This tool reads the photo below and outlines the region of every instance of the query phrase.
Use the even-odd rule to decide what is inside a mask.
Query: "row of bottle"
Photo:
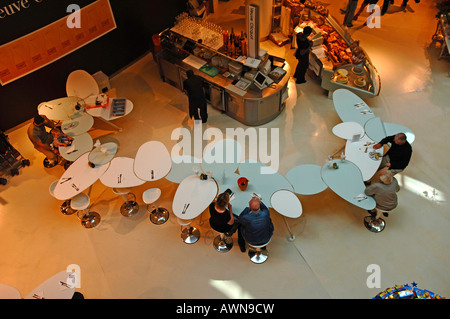
[[[247,56],[247,44],[246,37],[242,30],[240,36],[234,33],[234,29],[232,28],[229,34],[227,30],[223,32],[223,43],[224,53],[228,56],[233,57],[231,58],[236,58],[240,56]]]

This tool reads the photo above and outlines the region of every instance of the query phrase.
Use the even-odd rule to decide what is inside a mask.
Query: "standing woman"
[[[297,49],[294,56],[298,59],[298,63],[294,74],[294,78],[296,78],[296,83],[299,84],[306,82],[305,76],[307,69],[309,65],[309,57],[310,51],[312,47],[312,41],[307,38],[312,32],[312,27],[306,26],[303,30],[303,32],[297,34],[296,38],[297,44]]]

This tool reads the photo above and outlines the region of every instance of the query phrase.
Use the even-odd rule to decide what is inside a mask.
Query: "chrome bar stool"
[[[248,243],[249,247],[249,250],[248,255],[250,259],[253,263],[259,264],[263,263],[268,259],[269,255],[268,250],[264,249],[263,248],[268,245],[271,240],[271,238],[267,243],[260,245],[255,245]]]
[[[125,201],[122,205],[120,209],[121,214],[126,217],[130,217],[136,214],[139,210],[139,205],[136,201],[136,196],[132,193],[131,192],[131,188],[113,188],[113,192],[117,195],[121,195],[124,199]]]
[[[158,188],[151,188],[143,192],[143,200],[146,205],[147,203],[147,210],[150,214],[149,218],[151,222],[157,225],[164,224],[169,218],[169,211],[164,208],[154,204],[161,196],[161,190]]]
[[[214,247],[216,251],[223,253],[230,251],[232,249],[234,242],[232,238],[225,235],[224,233],[218,232],[219,234],[214,238],[213,243],[213,247]]]
[[[193,221],[193,219],[188,220],[182,219],[177,217],[178,222],[181,226],[181,237],[186,244],[193,244],[197,242],[199,240],[200,236],[200,231],[196,228],[192,226],[191,225]],[[183,230],[183,226],[187,226],[184,228]]]
[[[60,206],[60,210],[62,214],[67,215],[71,215],[77,212],[77,211],[71,208],[71,199],[66,199]],[[57,180],[50,185],[49,190],[50,195],[54,197],[54,190],[56,186],[59,181]]]
[[[92,228],[97,226],[100,222],[101,218],[98,213],[89,211],[90,198],[88,194],[80,193],[72,198],[71,203],[71,208],[77,210],[77,216],[80,220],[83,227],[88,228]],[[83,216],[80,217],[80,212],[83,212]]]
[[[382,214],[387,214],[391,211],[382,210],[375,208],[376,212],[376,216],[375,217],[371,216],[368,216],[364,217],[364,224],[367,229],[372,232],[377,233],[381,232],[385,229],[386,223],[381,217]]]

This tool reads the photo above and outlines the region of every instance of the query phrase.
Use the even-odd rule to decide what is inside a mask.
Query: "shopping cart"
[[[9,138],[4,132],[0,130],[0,185],[6,185],[8,181],[5,177],[9,175],[14,176],[19,174],[19,168],[21,167],[30,166],[30,161],[22,156],[9,142]]]

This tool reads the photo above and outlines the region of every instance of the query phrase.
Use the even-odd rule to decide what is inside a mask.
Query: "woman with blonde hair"
[[[365,194],[373,197],[376,203],[376,209],[368,211],[371,215],[375,217],[377,209],[384,212],[383,214],[385,217],[389,217],[387,211],[390,211],[397,207],[398,203],[397,193],[400,189],[397,181],[389,170],[381,170],[380,173],[380,181],[370,185],[365,188]],[[381,216],[376,216],[377,218]]]

